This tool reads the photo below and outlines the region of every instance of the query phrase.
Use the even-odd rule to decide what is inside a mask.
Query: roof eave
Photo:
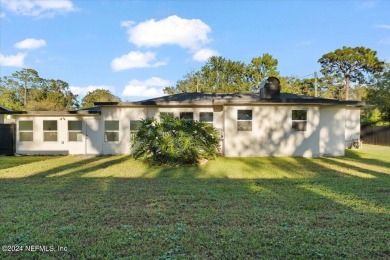
[[[100,115],[102,113],[99,111],[12,111],[12,113],[3,113],[5,114],[24,115],[33,115],[52,116],[61,116],[80,115],[88,115],[92,116],[96,115]],[[2,114],[1,111],[0,114]]]

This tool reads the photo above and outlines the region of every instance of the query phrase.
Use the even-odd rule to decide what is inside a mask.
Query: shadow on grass
[[[55,160],[60,156],[0,156],[0,170],[15,167],[20,165],[24,165],[33,163],[38,162],[50,160]]]
[[[245,258],[250,251],[255,258],[268,253],[273,256],[294,256],[300,258],[320,258],[312,254],[313,250],[330,258],[385,258],[389,252],[386,246],[386,224],[389,217],[389,196],[382,196],[389,186],[390,179],[388,175],[356,166],[352,170],[375,176],[372,180],[334,170],[334,166],[346,171],[352,167],[341,159],[327,158],[312,159],[298,158],[219,158],[203,166],[159,167],[136,163],[128,156],[103,156],[84,159],[55,167],[49,170],[40,171],[29,177],[17,179],[0,179],[0,206],[2,213],[0,228],[5,236],[0,237],[0,244],[16,244],[22,237],[29,244],[38,244],[48,240],[67,245],[71,252],[63,253],[64,259],[71,254],[76,258],[82,253],[88,258],[110,256],[117,258],[131,255],[141,258],[159,258],[172,248],[180,246],[180,253],[187,253],[188,258],[195,255],[205,258]],[[144,168],[137,177],[131,176],[132,168],[140,165]],[[117,170],[128,171],[128,178],[125,173],[118,174]],[[41,226],[45,226],[45,232],[41,232]],[[172,258],[181,257],[172,253]],[[85,241],[94,241],[89,243],[85,247]],[[106,244],[115,245],[114,249]]]

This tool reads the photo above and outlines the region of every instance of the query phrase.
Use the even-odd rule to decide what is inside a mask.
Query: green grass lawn
[[[0,251],[0,259],[30,258],[93,259],[173,259],[208,259],[267,258],[314,259],[318,258],[335,259],[390,259],[390,147],[365,145],[363,150],[346,150],[346,157],[309,159],[301,158],[219,158],[202,166],[172,167],[150,167],[127,156],[106,156],[91,158],[78,156],[48,157],[0,157],[0,245],[21,246],[24,252],[12,252]],[[54,246],[54,252],[26,252],[26,246]],[[66,251],[59,252],[57,247],[66,247]]]

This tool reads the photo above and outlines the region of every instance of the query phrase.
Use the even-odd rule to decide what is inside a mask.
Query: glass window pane
[[[130,123],[130,131],[137,131],[141,124],[141,120],[131,120]]]
[[[119,132],[105,132],[105,141],[108,142],[112,142],[119,141]]]
[[[293,121],[292,124],[292,129],[296,130],[297,131],[306,131],[306,125],[307,125],[306,121]]]
[[[193,120],[193,112],[180,112],[180,118],[183,119]]]
[[[307,110],[292,110],[292,120],[307,120]]]
[[[33,132],[19,132],[19,141],[33,141]]]
[[[237,130],[240,131],[252,131],[252,121],[237,121]]]
[[[237,113],[237,119],[240,120],[252,120],[252,110],[238,110]]]
[[[199,121],[204,122],[213,122],[213,112],[200,112],[200,114]]]
[[[46,131],[56,131],[57,129],[57,121],[55,120],[44,120],[43,123],[43,130]]]
[[[75,141],[79,142],[82,141],[83,134],[79,132],[68,132],[68,135],[69,141]]]
[[[82,121],[68,121],[68,130],[71,131],[82,131]]]
[[[19,121],[19,131],[33,131],[33,121]]]
[[[44,141],[57,141],[57,132],[44,132]]]
[[[105,121],[105,131],[119,131],[119,121]]]

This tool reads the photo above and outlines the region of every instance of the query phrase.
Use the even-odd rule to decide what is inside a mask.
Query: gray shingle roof
[[[129,103],[126,104],[137,105],[195,105],[193,106],[202,105],[220,105],[237,104],[243,105],[268,103],[279,104],[328,104],[341,105],[356,106],[360,107],[365,106],[365,103],[360,101],[345,101],[307,96],[285,93],[280,93],[280,98],[268,99],[260,98],[259,93],[248,93],[244,94],[234,93],[180,93],[178,94],[165,96]],[[124,105],[127,103],[121,103]]]

